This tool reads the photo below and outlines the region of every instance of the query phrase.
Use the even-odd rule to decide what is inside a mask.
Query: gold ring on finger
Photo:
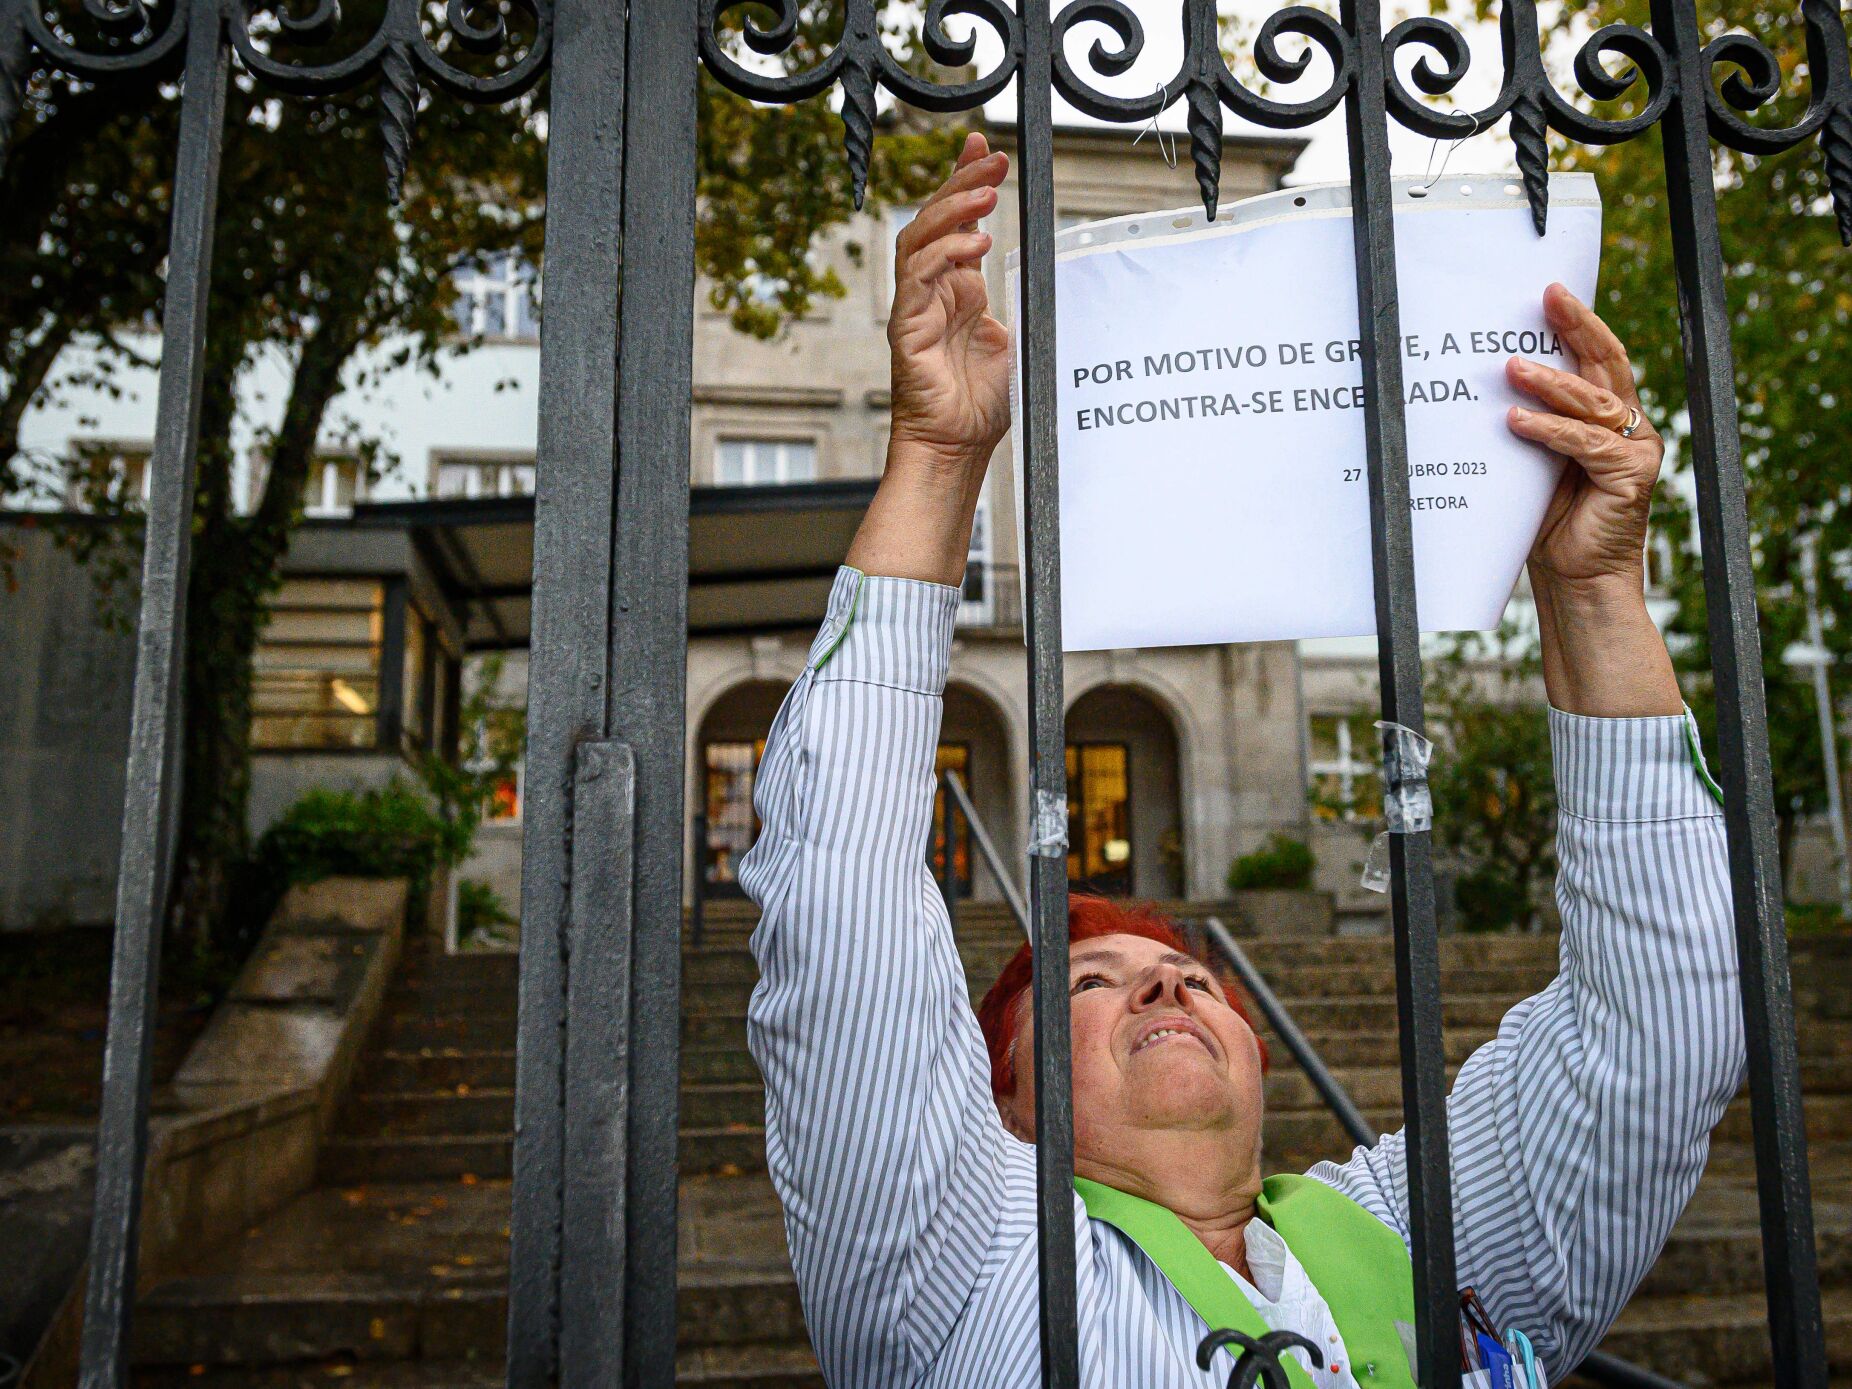
[[[1627,438],[1632,438],[1643,422],[1643,417],[1636,407],[1629,406],[1627,420],[1618,430],[1621,436]]]

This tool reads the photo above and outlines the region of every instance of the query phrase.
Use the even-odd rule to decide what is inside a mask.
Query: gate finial
[[[1511,107],[1509,126],[1516,153],[1516,158],[1537,235],[1545,235],[1548,210],[1548,166],[1547,121],[1541,99],[1535,91],[1525,90],[1517,94]]]
[[[380,122],[385,144],[388,201],[396,205],[400,201],[408,165],[411,136],[417,110],[419,90],[407,46],[395,41],[383,52],[381,65]]]

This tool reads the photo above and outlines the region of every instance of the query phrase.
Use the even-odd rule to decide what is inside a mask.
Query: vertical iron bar
[[[614,740],[581,743],[577,749],[574,812],[575,843],[584,849],[574,860],[570,896],[566,1090],[572,1102],[565,1112],[564,1151],[568,1178],[564,1187],[561,1245],[561,1389],[610,1389],[622,1374],[628,1098],[635,764],[632,748]]]
[[[150,494],[145,528],[136,663],[120,858],[80,1371],[82,1389],[119,1389],[124,1382],[138,1261],[142,1188],[147,1145],[152,1036],[180,786],[184,662],[190,551],[210,284],[228,79],[228,52],[219,0],[191,0],[174,187]]]
[[[527,713],[516,1113],[512,1206],[507,1379],[508,1389],[541,1389],[554,1383],[559,1325],[559,1249],[563,1180],[563,1097],[566,919],[569,910],[574,744],[602,734],[605,710],[605,653],[609,632],[611,516],[614,504],[619,267],[623,169],[626,8],[603,0],[556,0],[548,139],[548,184],[536,469],[533,614]]]
[[[1384,720],[1421,732],[1424,721],[1408,466],[1380,0],[1342,0],[1343,21],[1355,44],[1355,77],[1345,103],[1362,362],[1380,690]],[[1400,1052],[1403,1080],[1410,1233],[1415,1286],[1419,1378],[1426,1389],[1459,1389],[1457,1286],[1445,1107],[1446,1089],[1437,931],[1429,833],[1398,832],[1390,835]],[[1400,778],[1386,763],[1385,790],[1390,795]]]
[[[1019,6],[1022,52],[1017,78],[1019,158],[1017,177],[1020,233],[1021,416],[1024,433],[1024,505],[1031,726],[1030,892],[1033,921],[1033,994],[1041,1360],[1043,1389],[1079,1389],[1073,1205],[1073,1133],[1065,827],[1067,801],[1060,582],[1052,119],[1052,44],[1049,0],[1027,0]]]
[[[1661,123],[1700,527],[1712,669],[1718,707],[1717,727],[1746,1037],[1773,1365],[1776,1389],[1823,1389],[1827,1375],[1784,918],[1750,533],[1737,420],[1734,365],[1705,101],[1710,69],[1702,54],[1704,39],[1693,0],[1651,0],[1652,31],[1675,61],[1675,95]]]
[[[612,626],[608,657],[608,727],[636,750],[637,776],[627,1234],[629,1258],[624,1327],[624,1389],[671,1389],[675,1378],[679,1079],[688,515],[692,373],[698,57],[697,0],[656,0],[632,7],[626,100],[631,128],[650,132],[629,149],[624,192],[625,272],[620,346],[619,505],[614,548]]]

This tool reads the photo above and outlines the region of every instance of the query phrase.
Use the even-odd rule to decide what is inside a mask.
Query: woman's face
[[[1077,1168],[1083,1173],[1136,1158],[1138,1151],[1165,1135],[1224,1129],[1231,1145],[1258,1158],[1263,1093],[1259,1051],[1253,1032],[1227,1002],[1220,984],[1201,963],[1149,938],[1120,934],[1077,942],[1070,955],[1070,1002],[1073,1045],[1072,1070]],[[1006,1127],[1027,1141],[1034,1132],[1033,1020],[1026,999],[1019,1013],[1015,1050],[1016,1090],[1001,1104]]]

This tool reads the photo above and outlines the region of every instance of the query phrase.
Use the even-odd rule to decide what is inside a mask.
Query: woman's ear
[[[1032,1120],[1026,1121],[1019,1111],[1018,1092],[1011,1093],[996,1100],[999,1116],[1006,1130],[1014,1137],[1027,1144],[1033,1144],[1035,1140]]]

